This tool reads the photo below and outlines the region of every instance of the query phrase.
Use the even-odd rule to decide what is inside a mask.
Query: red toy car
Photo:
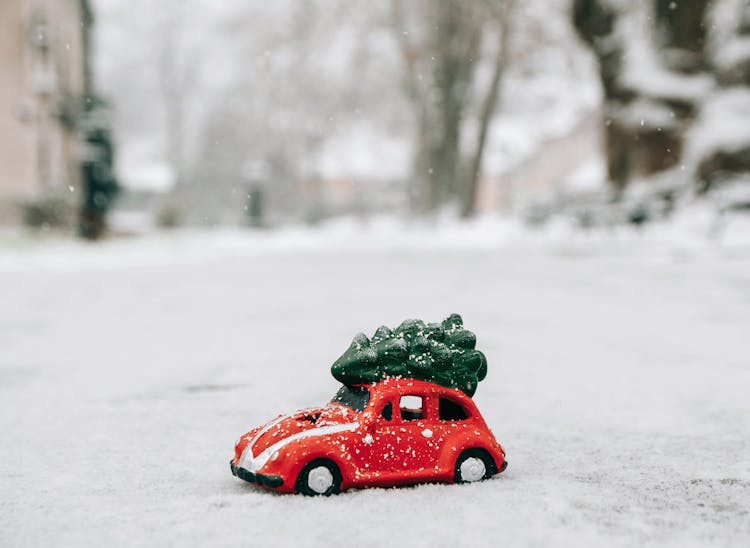
[[[283,492],[298,492],[307,495],[329,495],[351,487],[388,486],[435,481],[463,483],[482,480],[505,470],[507,464],[504,451],[487,426],[471,398],[458,390],[419,380],[388,378],[373,385],[343,386],[327,406],[320,408],[303,410],[291,415],[281,416],[243,435],[235,446],[235,457],[230,462],[232,473],[241,479]]]

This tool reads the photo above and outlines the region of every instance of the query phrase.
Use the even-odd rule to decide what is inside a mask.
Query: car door
[[[355,443],[352,454],[358,468],[358,477],[376,483],[389,478],[398,469],[398,447],[402,436],[398,427],[397,415],[394,411],[394,402],[390,399],[385,399],[376,405],[376,411],[371,423],[365,425],[360,439]]]
[[[428,478],[433,475],[437,452],[431,441],[432,432],[429,428],[429,407],[430,399],[424,394],[410,394],[411,398],[404,398],[398,395],[382,401],[376,408],[376,416],[372,423],[364,429],[363,435],[354,448],[354,454],[359,470],[359,478],[373,484],[392,485],[411,482],[423,478]]]
[[[399,473],[414,480],[431,478],[435,473],[440,446],[435,440],[434,411],[434,396],[429,393],[404,393],[399,397],[398,414],[399,424],[394,426],[398,428],[399,440],[397,456],[397,464]]]

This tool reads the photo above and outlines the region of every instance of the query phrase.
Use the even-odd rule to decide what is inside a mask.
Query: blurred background
[[[0,433],[0,546],[352,546],[382,546],[385,538],[401,546],[534,546],[746,546],[750,537],[750,360],[750,0],[0,0]],[[326,403],[340,386],[328,371],[356,334],[413,318],[434,322],[460,312],[490,367],[474,399],[508,453],[509,470],[478,485],[356,491],[317,501],[271,495],[233,477],[227,465],[236,437],[282,412]]]
[[[2,226],[52,230],[93,239],[109,234],[137,234],[164,228],[230,226],[266,227],[319,223],[341,216],[364,220],[376,216],[466,219],[479,216],[513,218],[531,226],[561,218],[581,228],[662,221],[700,202],[718,219],[750,209],[750,5],[747,0],[587,0],[367,1],[319,0],[295,2],[180,0],[4,0],[0,8],[0,217]]]

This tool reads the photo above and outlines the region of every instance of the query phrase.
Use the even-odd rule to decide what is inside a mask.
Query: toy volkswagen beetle
[[[235,446],[235,456],[230,462],[231,472],[241,479],[283,492],[297,492],[307,495],[330,495],[350,487],[391,486],[424,482],[475,482],[504,471],[507,465],[504,451],[487,426],[471,398],[462,391],[421,380],[389,377],[372,384],[344,385],[326,406],[279,417],[243,435]]]

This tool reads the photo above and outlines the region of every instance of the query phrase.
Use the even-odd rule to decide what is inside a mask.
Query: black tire
[[[497,469],[496,464],[492,458],[486,450],[479,448],[472,448],[463,451],[459,456],[454,467],[454,479],[455,483],[470,483],[485,480],[491,477],[497,473]],[[482,463],[484,467],[484,472],[481,477],[471,478],[465,478],[462,473],[462,464],[471,459],[479,459]]]
[[[328,496],[339,493],[342,481],[342,475],[337,465],[328,459],[316,459],[305,465],[298,476],[295,486],[296,491],[306,496]],[[313,488],[310,484],[311,480],[310,476],[311,472],[315,475],[315,469],[326,468],[330,474],[331,478],[330,486],[323,490]]]

